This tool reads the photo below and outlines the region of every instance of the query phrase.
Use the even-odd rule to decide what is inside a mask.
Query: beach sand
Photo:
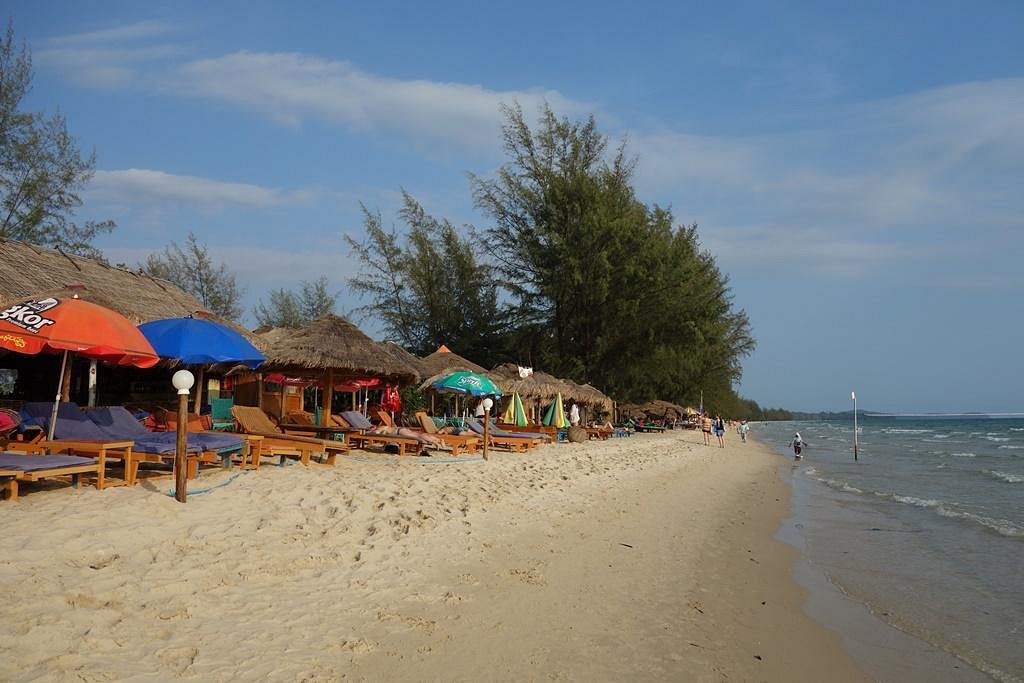
[[[4,532],[0,540],[0,680],[267,680],[284,681],[382,680],[709,680],[829,681],[865,680],[833,633],[802,613],[806,593],[791,578],[797,550],[773,538],[789,508],[789,486],[779,478],[780,456],[754,441],[704,448],[695,432],[673,431],[598,442],[548,445],[524,456],[497,452],[489,463],[473,458],[401,458],[356,452],[333,468],[265,467],[237,475],[215,470],[192,483],[192,489],[213,489],[182,506],[166,494],[171,481],[146,482],[132,489],[35,491],[29,488],[18,503],[0,503]]]

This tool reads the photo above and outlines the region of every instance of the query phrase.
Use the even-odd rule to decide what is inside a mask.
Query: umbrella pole
[[[96,406],[97,394],[97,359],[90,359],[88,389],[88,407],[92,408]]]
[[[67,365],[69,351],[65,350],[62,356],[62,360],[57,392],[51,414],[48,432],[48,440],[52,441],[54,438],[55,426],[59,405],[63,394],[65,369]]]
[[[201,410],[204,382],[204,368],[200,367],[197,372],[196,387],[196,392],[194,410],[194,415],[200,415]]]

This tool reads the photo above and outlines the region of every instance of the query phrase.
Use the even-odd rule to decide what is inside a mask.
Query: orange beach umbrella
[[[0,348],[19,353],[34,355],[44,351],[63,352],[63,356],[57,396],[50,424],[50,438],[52,439],[64,370],[69,352],[117,364],[148,368],[159,362],[159,358],[146,338],[131,321],[115,311],[81,299],[76,295],[72,297],[50,297],[30,299],[15,304],[0,312]]]

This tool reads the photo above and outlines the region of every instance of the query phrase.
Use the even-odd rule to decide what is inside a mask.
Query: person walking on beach
[[[749,430],[749,426],[746,420],[742,420],[740,424],[737,429],[740,436],[742,442],[746,443],[746,437]]]
[[[716,415],[715,422],[715,433],[718,439],[720,448],[725,448],[725,443],[724,437],[725,435],[725,424],[720,415]]]
[[[798,460],[802,459],[802,451],[806,444],[803,440],[799,432],[796,432],[790,444],[794,452],[794,459]]]

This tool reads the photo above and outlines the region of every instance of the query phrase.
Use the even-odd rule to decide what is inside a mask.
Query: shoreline
[[[562,680],[667,679],[868,680],[843,648],[838,635],[803,613],[807,591],[791,578],[799,551],[774,537],[789,511],[789,486],[777,475],[779,456],[761,443],[729,443],[726,449],[700,446],[698,433],[678,431],[584,444],[555,444],[525,455],[498,454],[490,463],[467,459],[454,464],[368,455],[331,468],[267,467],[182,506],[163,494],[163,482],[128,489],[38,492],[2,509],[13,531],[0,541],[0,598],[12,609],[0,628],[0,679],[113,678],[131,680],[180,677],[219,681],[268,675],[278,680],[399,679],[553,678]],[[230,475],[215,473],[202,477],[199,487],[215,486]]]
[[[800,557],[794,565],[793,578],[810,593],[803,609],[818,621],[839,633],[846,649],[862,669],[878,680],[895,680],[925,683],[936,680],[951,680],[974,683],[1001,680],[1000,676],[984,671],[968,660],[936,645],[885,617],[885,606],[871,603],[862,597],[848,591],[808,549],[804,528],[810,522],[819,522],[810,506],[814,481],[796,478],[797,468],[789,457],[782,456],[788,463],[779,466],[780,475],[788,478],[793,494],[792,513],[778,530],[777,537],[800,551]],[[800,466],[814,466],[805,457]]]

